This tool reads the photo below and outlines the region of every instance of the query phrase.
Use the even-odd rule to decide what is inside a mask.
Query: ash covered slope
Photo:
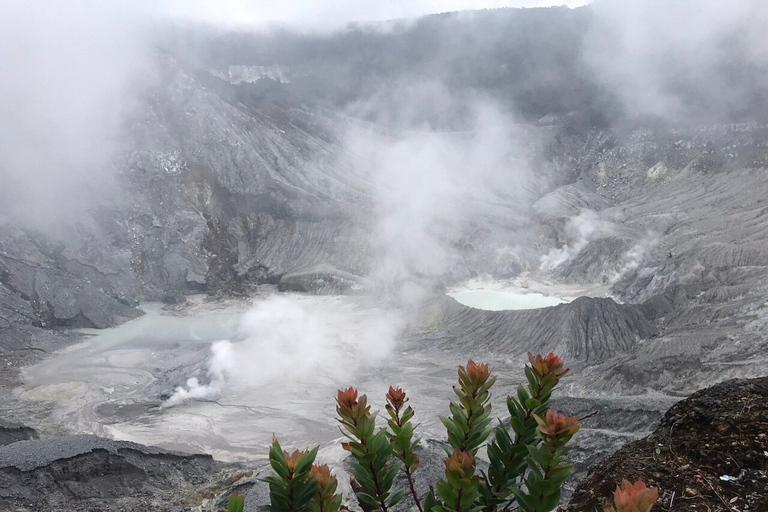
[[[365,179],[337,162],[339,121],[302,108],[248,105],[231,99],[227,85],[195,74],[170,57],[160,56],[157,63],[162,75],[158,83],[144,94],[146,101],[127,123],[128,142],[116,160],[115,180],[120,193],[95,202],[95,206],[48,231],[33,228],[22,219],[0,215],[0,331],[3,357],[10,362],[36,353],[36,327],[109,327],[142,314],[133,307],[140,301],[153,300],[174,301],[189,293],[241,294],[244,285],[278,281],[283,274],[321,267],[327,275],[336,272],[359,276],[367,270],[367,238],[370,203]]]
[[[149,98],[149,105],[131,127],[136,150],[127,155],[125,174],[135,196],[143,200],[133,215],[150,212],[153,232],[143,236],[143,244],[155,244],[167,259],[156,267],[144,263],[138,270],[139,278],[147,282],[162,283],[174,291],[199,284],[208,291],[223,287],[232,293],[241,282],[273,280],[288,271],[308,268],[320,264],[358,275],[366,271],[365,236],[370,206],[366,177],[339,163],[339,141],[344,125],[332,114],[326,116],[299,106],[282,106],[261,102],[249,102],[235,98],[229,85],[204,74],[198,75],[169,57],[161,60],[164,87]],[[176,232],[182,233],[182,240],[173,240]],[[195,240],[183,238],[186,233]]]
[[[615,299],[579,299],[569,304],[538,311],[512,312],[486,312],[460,306],[447,299],[433,302],[425,314],[425,325],[452,350],[466,351],[468,346],[500,355],[558,348],[575,365],[585,365],[585,376],[600,384],[600,390],[624,393],[644,393],[651,389],[680,396],[729,378],[763,376],[768,338],[768,204],[766,126],[758,124],[726,124],[697,127],[641,126],[623,130],[573,129],[568,119],[561,119],[548,149],[565,183],[546,194],[532,206],[543,255],[539,272],[557,283],[576,285],[603,285]]]
[[[546,308],[520,311],[483,311],[463,306],[448,297],[432,301],[421,314],[425,327],[434,329],[447,339],[442,343],[446,349],[466,352],[470,346],[475,353],[490,352],[508,357],[524,355],[528,351],[535,353],[553,351],[566,357],[571,365],[594,365],[610,360],[618,355],[632,352],[641,341],[652,337],[657,333],[654,325],[633,305],[618,304],[611,298],[581,297],[570,303]]]
[[[647,320],[654,324],[659,335],[636,347],[631,354],[613,361],[601,369],[608,388],[627,391],[649,387],[675,393],[689,393],[728,378],[760,375],[764,364],[768,312],[765,305],[768,294],[768,217],[765,202],[768,192],[766,129],[763,125],[719,125],[685,129],[641,128],[626,132],[595,132],[574,150],[577,181],[551,193],[548,200],[560,203],[563,214],[541,219],[551,244],[579,248],[552,272],[562,282],[607,282],[618,299],[634,304]],[[579,242],[574,242],[573,219],[587,207],[592,213],[590,222],[599,227]],[[575,186],[589,202],[572,208]]]

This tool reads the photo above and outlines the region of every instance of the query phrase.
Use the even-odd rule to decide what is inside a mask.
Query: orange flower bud
[[[328,488],[335,488],[337,484],[337,480],[331,473],[329,466],[325,464],[320,465],[313,465],[310,471],[310,475],[315,479],[321,489]]]
[[[578,417],[567,417],[558,413],[553,409],[549,409],[544,419],[537,417],[535,418],[538,424],[538,430],[544,435],[550,437],[556,437],[566,435],[571,436],[578,432],[580,428]]]
[[[482,384],[486,382],[490,374],[489,365],[486,363],[476,364],[471,358],[466,365],[466,372],[469,377],[472,381],[477,383]]]
[[[408,400],[405,392],[399,387],[394,389],[391,385],[386,396],[389,407],[390,405],[397,413]]]
[[[444,463],[446,470],[446,475],[452,475],[461,478],[470,477],[474,473],[475,463],[474,456],[470,453],[455,449],[451,456],[444,459]]]
[[[283,455],[286,461],[286,465],[290,471],[293,471],[304,456],[308,455],[308,450],[294,450],[291,454],[283,449]]]
[[[483,363],[479,364],[470,359],[465,367],[463,366],[459,366],[458,371],[459,381],[462,385],[463,388],[469,388],[473,392],[477,390],[487,382],[490,376],[490,371],[487,363]]]
[[[643,480],[639,480],[632,484],[628,480],[624,479],[614,492],[614,502],[617,512],[649,512],[658,499],[659,492],[657,488],[648,488]]]
[[[355,426],[363,417],[370,415],[370,406],[367,405],[367,395],[362,395],[358,396],[358,392],[355,388],[351,387],[345,390],[339,389],[337,395],[337,412],[341,418],[340,422]]]
[[[356,405],[358,398],[358,391],[354,387],[350,387],[345,390],[339,389],[337,396],[337,403],[340,408],[345,409],[352,409]]]
[[[529,352],[528,356],[531,368],[539,377],[543,378],[551,375],[558,380],[566,374],[568,373],[569,369],[564,367],[564,359],[551,352],[543,358],[540,354],[535,356]]]

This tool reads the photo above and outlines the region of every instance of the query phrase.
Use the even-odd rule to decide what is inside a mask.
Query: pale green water
[[[494,311],[535,309],[549,307],[567,303],[565,300],[555,297],[546,296],[539,293],[520,293],[507,291],[472,289],[447,294],[458,302],[466,306],[478,309]]]

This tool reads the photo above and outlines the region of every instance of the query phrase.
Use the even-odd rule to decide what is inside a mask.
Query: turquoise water
[[[521,293],[509,291],[505,291],[478,289],[474,289],[450,293],[447,294],[458,302],[466,306],[478,309],[494,311],[535,309],[549,307],[567,303],[565,300],[555,297],[546,296],[539,293]]]

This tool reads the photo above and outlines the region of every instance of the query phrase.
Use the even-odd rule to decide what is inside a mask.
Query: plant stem
[[[419,512],[424,512],[421,502],[416,491],[412,475],[411,468],[405,463],[408,453],[404,450],[401,454],[403,463],[403,469],[409,485],[410,492]],[[402,421],[399,410],[395,410],[394,417],[395,415],[395,422],[399,428],[405,427]]]
[[[463,493],[463,489],[459,489],[457,495],[456,503],[454,509],[455,510],[459,512],[461,512],[461,502]]]
[[[371,471],[372,479],[375,485],[376,496],[381,496],[381,492],[380,483],[378,479],[378,472],[371,462],[369,465],[369,470]],[[379,504],[380,508],[382,512],[389,512],[385,502],[384,498],[381,498]]]
[[[410,490],[412,496],[417,507],[420,512],[424,512],[419,498],[415,489],[411,471],[409,467],[404,466],[404,470],[406,475]]]

